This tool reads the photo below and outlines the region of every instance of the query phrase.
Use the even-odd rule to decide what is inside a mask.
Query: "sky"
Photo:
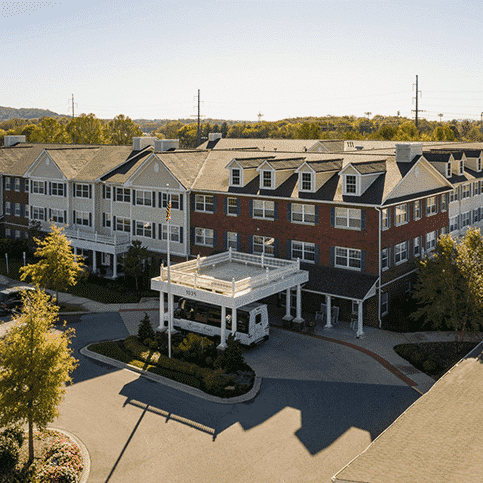
[[[164,0],[65,0],[54,2],[1,2],[0,37],[2,64],[0,71],[0,106],[49,109],[60,114],[72,115],[72,95],[75,115],[92,113],[105,120],[121,113],[134,119],[184,119],[197,116],[199,89],[201,115],[205,118],[255,121],[259,118],[268,121],[308,116],[345,115],[365,116],[388,115],[414,117],[416,75],[418,79],[420,116],[430,120],[483,119],[483,84],[481,27],[483,18],[483,1],[475,0]]]

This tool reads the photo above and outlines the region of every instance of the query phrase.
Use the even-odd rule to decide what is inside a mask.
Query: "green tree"
[[[0,342],[0,427],[15,423],[28,423],[29,462],[33,462],[34,454],[33,426],[43,429],[58,416],[58,407],[66,390],[66,384],[71,381],[70,374],[77,364],[69,347],[74,331],[70,329],[65,331],[51,331],[58,318],[58,307],[52,304],[49,295],[37,288],[35,292],[24,295],[24,303],[20,316],[15,325]]]
[[[34,138],[34,142],[57,143],[69,143],[69,137],[66,132],[64,126],[57,121],[56,119],[52,118],[44,118],[39,124],[40,131],[35,131],[36,138],[38,135],[41,139],[40,141]]]
[[[399,141],[416,141],[420,139],[419,133],[417,128],[414,123],[415,122],[410,121],[406,121],[399,126],[396,134],[395,139]]]
[[[36,257],[43,258],[39,262],[25,266],[20,268],[22,281],[30,278],[35,285],[39,287],[51,289],[56,291],[56,297],[58,300],[58,292],[76,284],[84,273],[84,265],[81,258],[74,255],[70,243],[63,232],[63,228],[60,228],[52,224],[50,233],[42,240],[35,238],[38,247],[35,253]]]
[[[143,136],[142,130],[130,118],[120,114],[106,124],[104,131],[104,137],[111,145],[131,145],[133,137],[138,137]]]
[[[437,329],[447,326],[452,328],[455,332],[456,341],[462,341],[466,332],[475,333],[483,327],[483,239],[479,229],[470,228],[459,242],[455,241],[450,235],[443,235],[439,240],[432,258],[426,258],[419,263],[420,267],[419,279],[415,289],[414,296],[419,306],[418,310],[413,314],[413,318],[418,319],[422,316]]]
[[[144,318],[140,322],[138,328],[138,338],[139,342],[144,343],[145,340],[148,339],[154,340],[156,335],[151,323],[150,319],[147,313],[145,311]]]
[[[66,130],[74,144],[102,144],[104,141],[103,130],[101,121],[94,116],[96,115],[92,114],[81,114],[77,117],[73,118],[66,126]]]
[[[450,127],[446,125],[444,126],[437,126],[433,131],[431,135],[431,141],[453,141],[455,140],[455,136],[453,131],[449,128]]]
[[[139,291],[139,278],[143,275],[144,271],[144,267],[147,256],[147,248],[143,247],[141,241],[137,240],[134,240],[131,245],[128,251],[125,255],[123,260],[123,264],[124,270],[126,274],[133,277],[135,281],[136,291]]]

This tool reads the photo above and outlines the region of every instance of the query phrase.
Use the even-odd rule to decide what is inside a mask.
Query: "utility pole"
[[[201,136],[200,117],[200,89],[198,89],[198,107],[197,126],[197,146],[200,146],[201,142]]]
[[[423,111],[418,109],[418,101],[420,92],[418,89],[418,75],[416,75],[416,84],[415,82],[416,90],[416,94],[415,99],[416,109],[412,111],[415,112],[415,124],[418,129],[418,113]]]
[[[442,118],[444,114],[443,113],[439,113],[438,115],[440,118],[440,122],[442,122]]]
[[[261,119],[264,115],[259,111],[258,116],[257,114],[258,118],[258,124],[260,124],[261,120]]]
[[[75,104],[74,103],[74,96],[72,93],[72,96],[71,100],[68,101],[71,101],[71,108],[68,109],[72,109],[72,118],[76,117],[75,116],[74,109]]]

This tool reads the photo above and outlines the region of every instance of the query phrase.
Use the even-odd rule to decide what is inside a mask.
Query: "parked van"
[[[173,326],[176,328],[210,336],[221,336],[221,307],[203,302],[184,298],[180,298],[178,302],[177,306],[174,310],[173,319]],[[268,339],[269,335],[268,310],[266,304],[252,303],[237,309],[236,333],[234,337],[244,345],[254,345]],[[231,309],[226,308],[226,338],[232,332],[232,316]],[[164,319],[168,318],[167,312]]]

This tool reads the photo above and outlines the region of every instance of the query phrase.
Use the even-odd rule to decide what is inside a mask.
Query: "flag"
[[[169,201],[167,206],[166,213],[166,222],[168,222],[171,218],[171,201]]]

